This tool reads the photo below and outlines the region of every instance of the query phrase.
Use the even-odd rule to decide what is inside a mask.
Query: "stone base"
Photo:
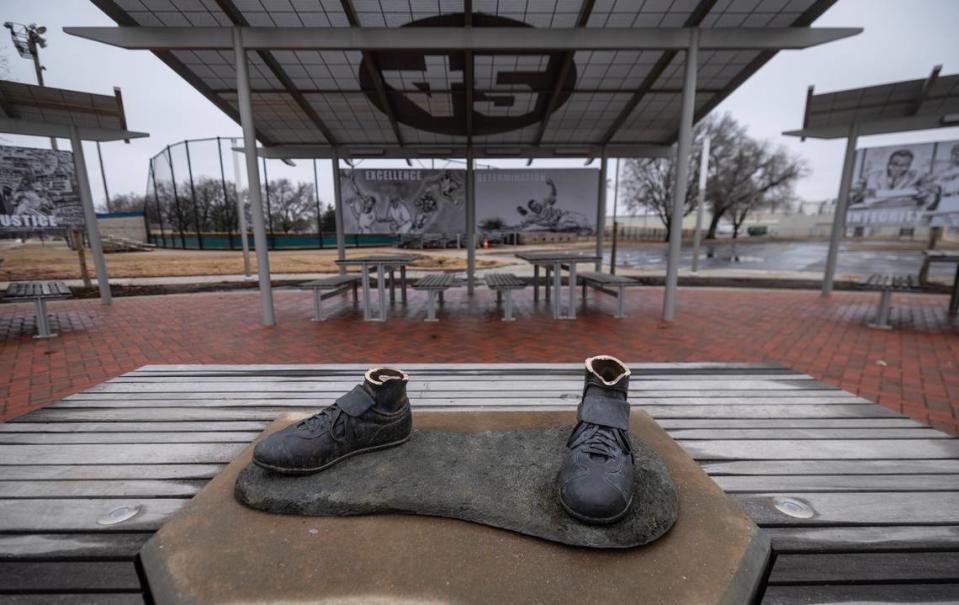
[[[610,603],[729,604],[749,602],[762,576],[769,553],[769,543],[755,525],[644,412],[632,411],[631,431],[659,454],[673,478],[680,502],[678,522],[665,536],[648,546],[635,549],[608,551],[570,547],[477,524],[442,518],[407,515],[376,515],[353,517],[308,517],[277,515],[250,510],[233,499],[236,475],[250,462],[251,445],[145,545],[140,558],[156,603],[298,602],[359,603],[447,602],[452,603],[600,601]],[[414,420],[418,428],[465,432],[573,425],[575,412],[415,412]],[[286,415],[267,430],[275,430],[295,419]]]
[[[251,464],[240,473],[235,490],[236,499],[254,509],[272,513],[314,516],[348,516],[395,513],[439,516],[480,523],[569,545],[599,548],[629,548],[652,543],[670,529],[677,518],[678,498],[672,481],[657,453],[633,435],[635,493],[631,507],[620,521],[607,526],[587,525],[571,517],[560,504],[556,479],[571,429],[565,425],[502,431],[459,431],[414,429],[411,439],[403,445],[349,458],[321,472],[306,476],[284,476]]]

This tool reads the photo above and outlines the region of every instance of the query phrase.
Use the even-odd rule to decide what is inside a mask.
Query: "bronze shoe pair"
[[[605,524],[617,521],[627,513],[633,501],[633,458],[628,431],[629,409],[627,398],[630,371],[618,360],[609,356],[587,358],[584,392],[578,408],[577,423],[567,441],[562,464],[557,477],[559,499],[565,510],[576,519],[590,524]],[[406,390],[408,376],[398,369],[378,368],[367,371],[363,383],[314,416],[285,428],[261,441],[254,449],[253,460],[255,464],[274,472],[286,474],[306,474],[320,471],[350,456],[403,444],[412,436],[412,416]]]

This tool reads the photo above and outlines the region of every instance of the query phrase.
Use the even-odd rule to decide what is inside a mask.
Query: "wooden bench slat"
[[[149,533],[102,533],[60,534],[27,534],[23,535],[9,534],[0,535],[0,561],[20,559],[42,559],[121,558],[128,558],[132,560],[150,537]]]
[[[72,480],[61,481],[0,481],[0,499],[37,498],[131,497],[192,497],[206,484],[206,480]]]
[[[818,582],[822,583],[881,582],[934,582],[951,581],[959,583],[959,552],[929,552],[925,553],[875,553],[811,554],[785,554],[777,557],[769,578],[769,585]]]
[[[920,603],[924,604],[941,603],[955,603],[959,594],[959,584],[946,583],[940,584],[920,584],[916,583],[888,584],[844,585],[778,586],[769,586],[762,598],[761,605],[835,605],[846,604],[853,605],[907,603]]]
[[[959,460],[951,459],[909,460],[762,460],[719,462],[705,462],[700,465],[709,475],[782,475],[786,474],[803,475],[844,474],[954,474],[959,473]]]
[[[0,465],[0,480],[19,481],[73,480],[139,480],[156,479],[207,480],[216,476],[224,468],[225,463],[218,464],[99,464],[91,465],[75,464],[53,465]]]
[[[875,439],[870,440],[727,440],[705,441],[678,441],[693,458],[712,460],[736,459],[745,460],[800,459],[804,460],[821,459],[938,459],[959,458],[959,440],[922,439],[906,440]]]
[[[800,552],[859,551],[930,550],[959,550],[959,526],[876,526],[874,527],[791,527],[787,528],[771,527],[763,530],[771,539],[774,550],[781,553]]]
[[[803,493],[794,495],[786,492],[761,494],[736,494],[732,496],[758,525],[791,526],[870,525],[913,523],[921,525],[959,525],[959,492],[913,492]],[[777,499],[786,497],[801,501],[816,511],[812,518],[795,517],[778,510],[775,505]]]
[[[22,464],[47,464],[174,463],[222,463],[229,462],[244,448],[245,444],[182,443],[184,444],[127,444],[122,448],[112,445],[78,444],[68,445],[0,445],[0,460],[9,465]]]
[[[712,478],[726,493],[801,492],[831,492],[880,491],[900,492],[921,491],[959,491],[959,475],[807,475],[759,476],[721,476]]]
[[[104,498],[99,499],[86,498],[82,499],[34,499],[0,500],[0,532],[30,532],[34,533],[74,531],[93,532],[139,531],[155,531],[173,514],[190,501],[186,498],[130,499]],[[141,512],[132,518],[119,524],[106,526],[98,524],[98,520],[119,507],[132,507],[141,506]]]
[[[0,592],[16,592],[84,591],[105,591],[124,590],[134,592],[142,590],[133,562],[113,561],[22,562],[0,561]]]

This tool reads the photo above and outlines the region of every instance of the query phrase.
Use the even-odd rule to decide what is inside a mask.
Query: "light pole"
[[[34,24],[25,25],[12,22],[5,22],[3,26],[10,30],[12,40],[16,49],[22,58],[32,58],[34,63],[37,81],[40,86],[44,86],[43,75],[45,68],[41,65],[39,57],[39,48],[46,48],[46,40],[43,36],[47,31],[45,27]],[[55,137],[50,137],[52,150],[59,150]]]

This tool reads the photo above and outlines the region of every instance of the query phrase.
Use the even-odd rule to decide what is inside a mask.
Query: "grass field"
[[[112,253],[105,255],[108,275],[118,278],[215,275],[235,275],[243,273],[242,253],[238,251],[209,251],[157,249],[149,252]],[[7,239],[0,248],[0,281],[56,279],[77,279],[81,277],[77,254],[61,241],[46,242],[32,241],[18,245]],[[336,250],[273,251],[269,253],[271,273],[333,273],[338,270],[335,264]],[[465,271],[466,265],[463,250],[413,251],[418,258],[411,267],[418,270],[436,270]],[[360,256],[370,254],[412,254],[404,250],[376,248],[371,249],[347,250],[347,256]],[[477,259],[477,268],[489,268],[508,264],[500,259]],[[94,272],[92,260],[87,249],[87,262],[90,273]],[[252,270],[256,270],[255,255],[251,252]]]

